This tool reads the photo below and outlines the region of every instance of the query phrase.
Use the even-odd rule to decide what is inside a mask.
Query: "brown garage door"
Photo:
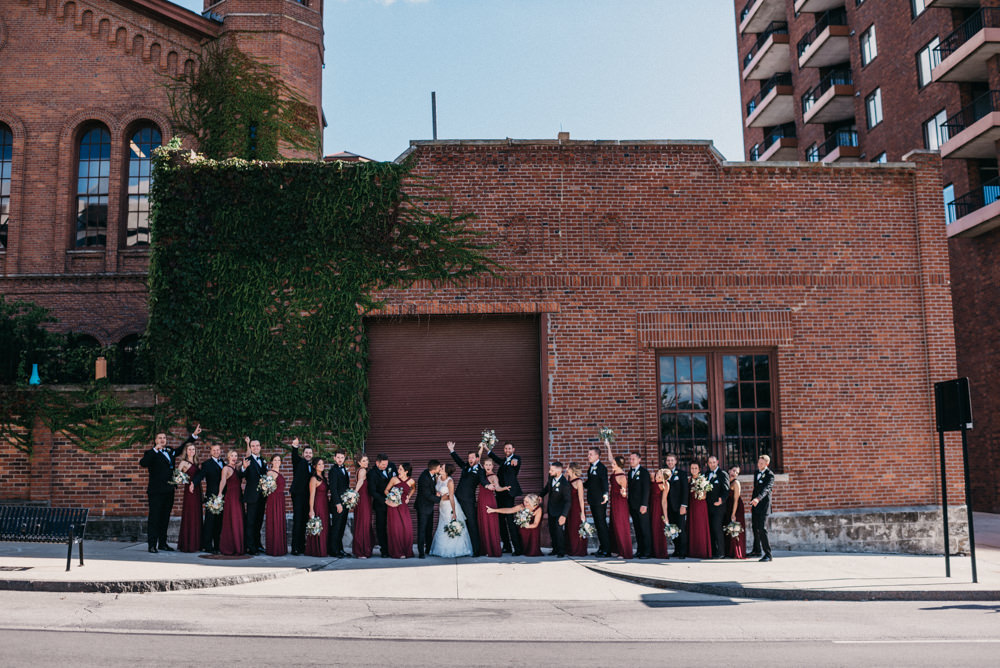
[[[416,476],[423,471],[429,458],[448,461],[447,440],[454,440],[461,457],[478,444],[482,429],[493,428],[500,440],[512,440],[522,458],[521,486],[526,493],[540,489],[543,475],[538,318],[513,317],[425,317],[418,319],[371,319],[366,322],[369,344],[369,398],[370,428],[365,450],[371,456],[384,451],[394,463],[412,462]]]

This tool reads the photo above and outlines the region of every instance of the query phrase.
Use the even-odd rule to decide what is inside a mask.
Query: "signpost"
[[[967,510],[972,576],[972,583],[978,583],[975,550],[975,541],[967,439],[967,431],[973,428],[969,382],[968,378],[959,378],[934,384],[937,429],[939,433],[939,439],[942,491],[942,504],[946,569],[946,576],[951,577],[950,560],[950,539],[948,521],[945,445],[945,433],[957,431],[961,432],[965,490],[965,501]]]

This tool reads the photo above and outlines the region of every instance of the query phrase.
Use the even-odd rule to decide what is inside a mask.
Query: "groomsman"
[[[417,483],[417,494],[415,505],[417,520],[417,532],[416,536],[419,558],[424,559],[426,554],[430,552],[434,534],[434,510],[440,500],[440,496],[436,489],[436,480],[441,468],[439,460],[432,459],[427,462],[427,468],[420,476]]]
[[[487,455],[499,466],[498,477],[501,487],[510,487],[508,491],[497,492],[496,496],[498,508],[509,508],[514,506],[516,497],[521,496],[522,492],[518,479],[518,475],[521,465],[521,457],[515,453],[515,446],[508,440],[504,445],[504,458],[499,457],[491,449]],[[520,534],[515,524],[513,514],[500,514],[500,534],[503,552],[511,553],[515,556],[519,556],[521,552]]]
[[[571,504],[571,485],[563,476],[563,464],[557,460],[550,463],[549,478],[544,488],[538,495],[544,498],[548,494],[548,504],[547,509],[549,530],[552,547],[551,557],[566,557],[566,523]]]
[[[140,466],[148,470],[147,496],[148,502],[147,535],[148,551],[157,554],[158,550],[175,551],[167,542],[167,532],[174,499],[174,486],[170,484],[174,468],[174,459],[182,453],[187,444],[195,440],[201,430],[199,424],[191,436],[178,448],[167,447],[167,433],[160,433],[155,436],[153,448],[146,451],[140,460]]]
[[[728,511],[728,503],[730,486],[728,473],[721,468],[717,456],[711,455],[707,461],[706,479],[712,484],[712,488],[706,496],[710,529],[712,559],[722,559],[725,555],[724,529],[725,519],[731,515]]]
[[[773,472],[769,469],[770,457],[766,455],[761,455],[757,463],[758,471],[755,477],[753,495],[751,502],[752,509],[753,547],[748,556],[759,557],[764,550],[760,562],[770,562],[772,558],[767,532],[766,523],[770,511],[771,493],[775,477]]]
[[[676,455],[670,452],[665,459],[666,466],[671,472],[669,481],[668,502],[668,522],[677,526],[681,534],[673,539],[674,549],[674,557],[680,559],[686,559],[688,550],[687,515],[687,505],[689,497],[689,479],[686,471],[678,468]]]
[[[200,485],[203,479],[205,482],[205,498],[218,495],[222,470],[225,464],[221,458],[221,447],[217,444],[213,444],[210,449],[210,457],[201,464],[198,471],[192,479],[189,486],[192,492],[196,486]],[[202,551],[214,554],[219,554],[219,542],[222,526],[222,516],[205,511],[202,529]]]
[[[330,495],[331,520],[328,538],[328,552],[330,556],[343,558],[347,556],[343,548],[343,539],[345,533],[348,513],[343,505],[342,496],[350,487],[350,475],[345,465],[346,455],[343,451],[337,451],[334,456],[333,465],[329,470],[328,476]]]
[[[589,468],[587,477],[583,484],[587,493],[587,498],[598,539],[599,548],[595,556],[606,557],[611,556],[611,549],[609,531],[607,521],[607,508],[609,500],[609,478],[606,466],[600,461],[601,452],[599,446],[591,446],[588,451]]]
[[[461,459],[455,452],[455,443],[450,441],[446,444],[451,456],[462,472],[455,492],[455,496],[466,517],[466,522],[475,557],[482,556],[479,536],[477,510],[477,490],[480,485],[491,488],[489,484],[476,452],[470,451],[467,456],[467,464],[463,463]]]
[[[254,555],[264,550],[261,540],[261,532],[263,524],[266,497],[262,495],[259,489],[259,480],[268,472],[260,455],[261,445],[259,441],[245,437],[248,447],[248,452],[244,459],[242,468],[243,477],[246,482],[243,493],[245,517],[244,521],[245,535],[245,550],[247,554]]]
[[[305,527],[309,511],[309,482],[313,474],[313,468],[312,464],[313,452],[312,448],[307,446],[300,449],[299,439],[295,438],[292,443],[292,460],[293,476],[291,488],[291,496],[293,509],[292,542],[292,555],[299,555],[303,553],[305,548]]]
[[[647,469],[641,465],[642,459],[638,452],[634,451],[630,455],[630,468],[627,488],[629,511],[636,536],[637,546],[636,558],[647,559],[651,557],[651,517],[648,506],[650,487],[650,477]]]
[[[396,466],[389,461],[387,455],[381,453],[376,455],[375,467],[371,469],[367,477],[369,493],[371,497],[373,510],[376,522],[376,535],[380,548],[380,557],[388,558],[387,512],[386,497],[386,486],[397,473]]]

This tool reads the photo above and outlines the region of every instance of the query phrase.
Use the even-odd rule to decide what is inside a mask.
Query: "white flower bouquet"
[[[713,489],[713,484],[706,479],[703,475],[700,475],[691,481],[691,489],[694,495],[695,499],[702,500],[706,498],[707,493]]]
[[[664,523],[664,534],[666,538],[672,540],[676,538],[680,535],[680,529],[676,524]]]
[[[403,496],[401,487],[394,487],[386,494],[387,501],[393,504],[398,505],[402,505]]]
[[[323,523],[321,517],[316,516],[309,519],[306,524],[306,534],[309,536],[317,536],[321,534],[323,530]]]
[[[357,505],[359,501],[359,495],[354,489],[348,489],[341,497],[341,501],[346,510],[353,510]]]
[[[444,530],[446,534],[449,538],[456,538],[462,535],[464,531],[464,526],[460,521],[453,519],[445,525]]]
[[[206,511],[214,515],[218,515],[223,512],[224,500],[221,495],[216,494],[208,498],[203,505]]]
[[[578,533],[579,537],[585,540],[596,535],[596,530],[594,526],[591,522],[587,521],[582,523],[579,528]]]
[[[190,481],[190,477],[184,472],[179,469],[174,469],[172,476],[169,482],[172,485],[179,486],[187,485]]]
[[[599,431],[599,437],[602,442],[606,440],[610,443],[615,443],[615,432],[609,427],[602,427]]]
[[[497,442],[497,438],[494,430],[490,429],[487,429],[482,432],[482,438],[481,442],[490,450],[494,448]]]
[[[266,475],[261,477],[258,486],[258,488],[261,494],[266,497],[277,490],[276,478]]]
[[[532,523],[534,514],[533,511],[526,508],[523,508],[515,513],[514,523],[521,528],[527,528]]]
[[[743,530],[743,527],[737,522],[730,522],[724,527],[724,531],[727,536],[734,538],[738,537]]]

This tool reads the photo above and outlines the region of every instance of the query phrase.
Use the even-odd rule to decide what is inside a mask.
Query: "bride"
[[[472,556],[473,551],[466,524],[466,518],[461,508],[454,499],[454,482],[451,476],[455,470],[455,466],[448,462],[442,469],[437,480],[435,488],[440,495],[439,520],[432,544],[430,554],[434,556],[450,558],[468,556]],[[465,528],[461,535],[454,538],[448,536],[444,527],[453,519],[457,519]]]

